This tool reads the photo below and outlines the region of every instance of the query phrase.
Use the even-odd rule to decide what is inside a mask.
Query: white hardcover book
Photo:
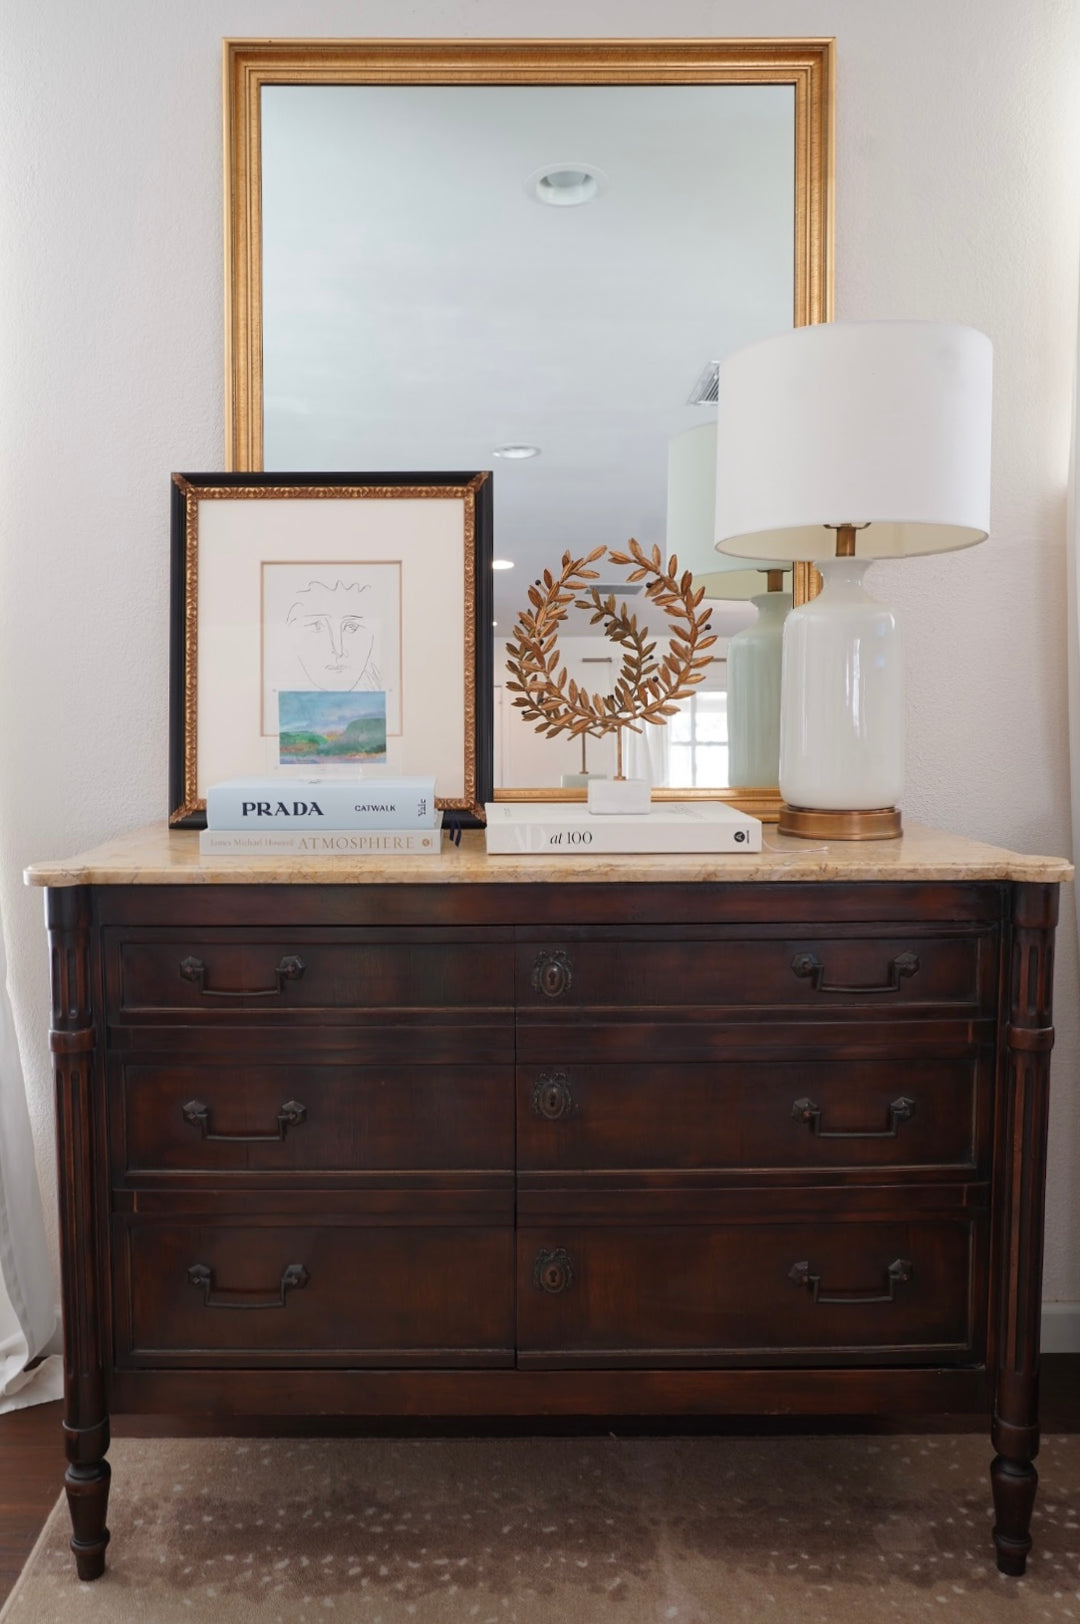
[[[238,778],[210,786],[207,793],[207,825],[212,830],[267,832],[315,830],[372,830],[433,829],[438,827],[434,777],[378,778],[332,778],[313,775],[309,777]]]
[[[394,830],[358,829],[331,830],[321,829],[270,831],[242,831],[207,829],[200,832],[199,843],[201,855],[246,857],[275,856],[324,858],[373,856],[380,857],[438,855],[441,849],[441,826],[442,812],[434,829],[407,828]]]
[[[761,821],[722,802],[657,802],[646,815],[592,814],[580,803],[493,803],[486,805],[486,843],[488,854],[542,853],[557,855],[632,853],[693,853],[760,852],[762,845]]]

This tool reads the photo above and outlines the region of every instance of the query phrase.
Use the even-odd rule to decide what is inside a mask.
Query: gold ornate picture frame
[[[482,822],[484,801],[491,799],[491,482],[488,473],[444,473],[287,475],[245,474],[174,474],[172,488],[172,676],[170,734],[170,826],[203,828],[207,786],[231,777],[264,777],[282,765],[276,696],[287,689],[327,697],[378,691],[385,732],[379,770],[436,776],[438,805],[461,824]],[[299,603],[328,650],[317,667],[289,630],[298,623],[289,606]],[[361,602],[366,623],[363,664],[344,653],[341,626],[358,622]]]
[[[835,42],[829,38],[699,39],[260,39],[236,39],[224,41],[226,329],[226,458],[230,468],[255,470],[264,467],[262,171],[262,90],[271,86],[787,86],[793,94],[793,325],[831,320],[833,312],[834,237],[833,200]],[[657,799],[725,799],[761,817],[777,817],[779,792],[765,786],[759,789],[657,788]],[[526,789],[511,786],[494,789],[493,799],[580,798],[581,790]],[[797,605],[813,595],[819,583],[812,565],[796,562],[792,574],[793,600]]]

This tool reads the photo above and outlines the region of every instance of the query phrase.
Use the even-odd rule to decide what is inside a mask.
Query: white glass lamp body
[[[730,784],[734,787],[777,787],[779,779],[782,659],[784,624],[792,603],[791,594],[779,592],[757,594],[752,600],[760,615],[756,622],[731,638],[728,649],[728,705]]]
[[[780,729],[780,792],[790,807],[858,812],[895,806],[903,781],[903,660],[899,627],[892,612],[865,592],[862,579],[871,560],[847,558],[819,561],[825,589],[816,598],[792,611],[785,621],[783,643],[784,677]]]

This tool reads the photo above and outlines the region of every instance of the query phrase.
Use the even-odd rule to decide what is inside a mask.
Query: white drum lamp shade
[[[828,825],[789,817],[789,832],[867,835],[900,832],[894,806],[902,781],[902,672],[898,633],[891,613],[864,593],[861,578],[870,561],[966,547],[985,539],[989,530],[992,348],[982,333],[951,323],[875,322],[826,324],[798,329],[734,353],[719,366],[715,545],[740,557],[784,557],[817,562],[826,581],[822,595],[789,614],[784,630],[779,789],[788,807],[836,815]]]
[[[986,539],[989,529],[992,346],[988,338],[972,329],[951,323],[863,322],[821,324],[797,329],[733,352],[719,367],[715,543],[722,552],[743,557],[772,556],[814,561],[834,554],[836,537],[822,528],[846,523],[872,525],[857,543],[860,558],[896,557],[962,548]]]

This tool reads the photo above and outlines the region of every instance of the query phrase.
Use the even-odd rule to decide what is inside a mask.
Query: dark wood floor
[[[60,1430],[61,1405],[55,1402],[0,1417],[0,1607],[6,1599],[62,1487],[64,1462]],[[980,1417],[904,1419],[844,1418],[814,1422],[749,1418],[699,1420],[685,1425],[667,1420],[634,1421],[607,1418],[593,1427],[556,1422],[544,1431],[664,1432],[701,1431],[790,1434],[812,1431],[926,1431],[949,1432],[984,1430],[985,1422]],[[1042,1371],[1042,1421],[1045,1432],[1080,1432],[1080,1355],[1045,1356]],[[167,1418],[117,1418],[113,1428],[115,1436],[176,1436],[219,1431],[213,1424],[180,1424]],[[500,1422],[486,1426],[473,1420],[457,1428],[425,1421],[407,1428],[398,1422],[378,1429],[391,1432],[536,1432],[537,1425]],[[370,1424],[297,1422],[286,1428],[279,1418],[273,1422],[252,1421],[244,1431],[312,1433],[371,1432]]]
[[[64,1463],[60,1427],[62,1405],[58,1402],[33,1407],[0,1416],[0,1606],[8,1595],[61,1489]]]

